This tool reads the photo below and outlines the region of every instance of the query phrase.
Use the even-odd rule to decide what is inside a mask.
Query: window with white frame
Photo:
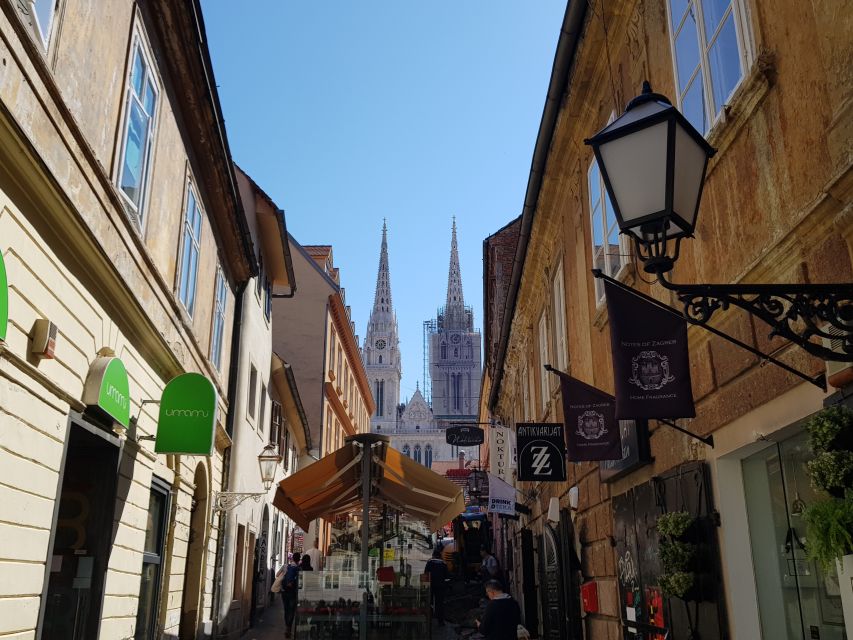
[[[539,354],[540,360],[539,365],[539,372],[541,408],[544,410],[550,397],[550,386],[548,378],[549,374],[544,367],[545,364],[550,364],[548,324],[547,319],[547,313],[543,312],[539,321]]]
[[[197,279],[202,223],[202,213],[191,183],[187,191],[187,204],[184,218],[183,235],[181,246],[181,257],[178,287],[178,295],[179,299],[190,316],[193,317],[197,283]]]
[[[616,277],[620,270],[627,262],[626,258],[629,254],[630,249],[625,241],[620,237],[620,233],[611,201],[605,187],[597,162],[593,159],[589,169],[588,176],[589,205],[593,263],[594,268],[599,269],[607,276]],[[596,301],[598,305],[604,303],[604,291],[602,281],[595,277],[595,287]]]
[[[18,9],[24,17],[24,19],[28,19],[33,32],[36,37],[40,39],[46,50],[47,48],[53,22],[59,2],[56,0],[17,0]]]
[[[250,368],[250,372],[247,399],[247,412],[250,417],[254,418],[256,414],[258,373],[255,366],[251,363]]]
[[[227,290],[225,278],[221,266],[219,266],[216,273],[214,307],[213,323],[210,353],[210,359],[218,371],[221,367],[222,357],[222,351],[225,323],[225,314]]]
[[[530,404],[530,389],[528,369],[526,362],[521,369],[522,380],[521,384],[522,388],[523,419],[526,420],[531,417]]]
[[[718,117],[722,109],[741,79],[746,65],[744,24],[740,0],[668,0],[668,8],[671,42],[678,98],[678,107],[695,128],[702,133],[707,133]]]
[[[555,346],[556,351],[555,358],[555,365],[560,371],[565,371],[567,366],[567,355],[568,351],[567,346],[565,298],[564,278],[562,260],[557,266],[552,289],[553,312],[554,318]]]
[[[140,38],[136,37],[134,41],[130,74],[127,90],[118,181],[120,190],[135,217],[135,222],[141,227],[143,215],[145,193],[148,180],[153,143],[158,94],[153,72]]]
[[[266,434],[267,425],[265,423],[265,411],[267,390],[266,385],[262,383],[260,388],[258,421],[259,433],[262,437]]]
[[[262,296],[263,291],[264,275],[264,266],[262,254],[258,254],[258,274],[256,278],[255,285],[255,291],[258,298],[260,300]]]

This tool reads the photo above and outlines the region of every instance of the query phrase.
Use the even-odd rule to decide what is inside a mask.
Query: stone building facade
[[[480,405],[480,420],[495,417],[510,425],[525,421],[560,422],[563,418],[558,379],[542,368],[549,363],[604,391],[613,392],[608,315],[600,286],[589,271],[595,267],[664,303],[678,303],[637,269],[632,247],[619,236],[587,139],[619,114],[646,80],[675,104],[718,151],[709,163],[695,237],[685,241],[671,279],[677,282],[811,283],[850,282],[853,244],[853,78],[850,69],[852,15],[838,3],[774,3],[758,0],[667,2],[663,0],[626,0],[614,2],[569,3],[563,22],[525,198],[503,323],[487,303],[485,326],[501,330],[497,340],[487,340],[487,372]],[[850,392],[827,392],[693,325],[688,330],[696,418],[679,424],[700,435],[714,434],[714,449],[651,420],[651,461],[637,461],[616,475],[599,463],[570,464],[567,483],[517,483],[531,512],[507,528],[514,552],[503,556],[528,624],[546,638],[622,638],[634,619],[652,620],[672,629],[672,638],[689,637],[691,623],[706,638],[799,638],[803,627],[822,637],[841,638],[845,623],[838,598],[818,586],[829,578],[784,544],[786,530],[801,531],[793,496],[814,499],[803,469],[809,454],[802,431],[803,420],[827,404],[842,401]],[[703,598],[687,606],[660,598],[654,522],[661,512],[686,509],[707,527],[707,549],[714,549]],[[783,340],[769,337],[767,325],[735,308],[716,313],[712,325],[813,377],[824,370],[826,364]],[[597,591],[597,606],[581,614],[577,582]],[[560,501],[560,523],[546,520],[551,497]],[[794,575],[818,576],[809,586]],[[576,489],[577,511],[570,511],[572,490]]]
[[[258,271],[253,246],[241,207],[197,3],[117,2],[98,12],[77,10],[71,1],[51,3],[11,3],[0,6],[3,70],[0,82],[0,248],[8,276],[9,324],[0,348],[0,525],[5,548],[0,566],[0,635],[11,637],[90,638],[208,637],[214,632],[213,600],[217,585],[216,551],[221,533],[210,516],[215,493],[223,488],[224,454],[231,441],[227,430],[233,318],[237,291]],[[151,437],[157,431],[158,402],[168,381],[186,371],[203,375],[217,395],[214,441],[210,455],[156,454]],[[107,413],[102,395],[87,396],[86,388],[106,366],[115,366],[109,394],[116,404]]]
[[[343,446],[345,437],[370,431],[370,420],[375,408],[365,372],[354,324],[341,282],[340,269],[334,265],[333,248],[329,245],[302,245],[289,235],[295,276],[302,289],[294,299],[273,299],[272,351],[292,368],[293,380],[297,384],[302,412],[309,429],[305,448],[298,452],[297,469],[302,469]],[[319,539],[320,548],[325,550],[330,540],[331,523],[319,519],[312,522],[309,532],[303,532],[306,548],[313,546],[314,538]]]

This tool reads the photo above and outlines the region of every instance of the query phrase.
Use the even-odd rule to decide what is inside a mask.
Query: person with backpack
[[[441,549],[438,548],[433,551],[432,557],[426,564],[424,571],[430,575],[430,597],[434,612],[434,616],[438,619],[438,626],[444,626],[444,601],[446,589],[446,581],[449,576],[449,570],[442,557]]]
[[[281,581],[281,588],[280,592],[284,609],[285,627],[285,638],[291,637],[298,599],[298,579],[300,568],[299,564],[301,556],[300,552],[294,552],[290,562],[287,566],[282,568],[284,574]]]

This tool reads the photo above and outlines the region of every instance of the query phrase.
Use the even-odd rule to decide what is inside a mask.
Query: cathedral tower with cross
[[[371,431],[390,434],[394,431],[397,421],[397,407],[400,401],[401,360],[400,355],[397,321],[392,299],[387,239],[387,223],[383,223],[379,265],[373,307],[370,315],[363,347],[363,362],[377,409],[371,419]]]

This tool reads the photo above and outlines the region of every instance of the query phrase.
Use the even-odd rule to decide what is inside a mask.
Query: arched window
[[[454,358],[458,358],[459,356],[459,350],[458,348],[454,348]]]
[[[384,414],[384,380],[375,380],[375,392],[374,397],[376,404],[376,416],[381,418]]]
[[[402,450],[403,454],[407,456],[407,457],[411,457],[411,450],[409,445],[405,443]]]
[[[420,445],[415,445],[414,450],[414,460],[419,463],[421,463],[421,449]]]
[[[441,359],[446,359],[447,357],[447,347],[445,343],[442,343],[440,347],[440,355]]]
[[[382,355],[379,355],[378,358],[378,363],[381,364],[382,364],[383,360]]]
[[[424,463],[427,468],[431,468],[432,460],[433,457],[432,446],[428,444],[425,448],[424,453]]]

